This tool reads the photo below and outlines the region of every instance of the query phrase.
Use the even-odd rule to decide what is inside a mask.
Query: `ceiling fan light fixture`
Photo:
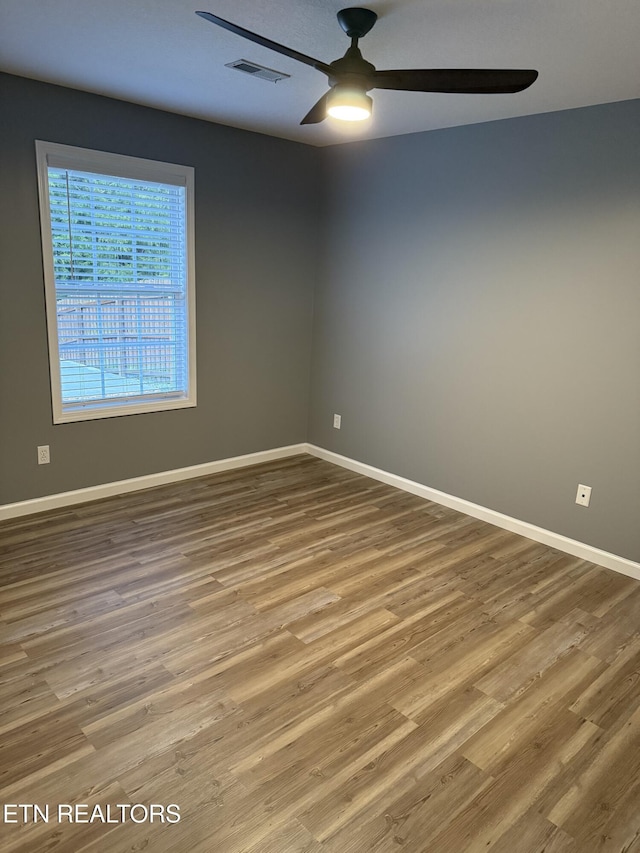
[[[337,83],[329,93],[327,97],[327,114],[332,117],[344,121],[360,121],[368,119],[372,112],[372,99],[361,89]]]
[[[479,94],[502,93],[506,94],[520,92],[532,85],[539,73],[531,69],[405,69],[380,71],[364,59],[357,42],[368,33],[376,22],[377,14],[371,10],[355,7],[341,10],[337,15],[340,26],[351,40],[351,45],[342,58],[327,63],[287,47],[205,11],[196,11],[198,16],[232,33],[311,67],[327,76],[331,89],[320,98],[303,118],[300,125],[318,124],[330,116],[349,123],[367,120],[372,114],[372,99],[366,94],[371,89],[381,89],[414,92]]]

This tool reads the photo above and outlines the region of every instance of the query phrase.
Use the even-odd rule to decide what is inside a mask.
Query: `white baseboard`
[[[4,505],[0,505],[0,521],[73,505],[238,468],[244,467],[306,453],[471,516],[556,549],[631,577],[640,580],[640,563],[627,559],[468,501],[372,466],[308,443],[302,443],[273,449],[99,485]]]
[[[95,500],[216,473],[307,453],[309,445],[302,443],[196,465],[94,486],[4,505],[0,505],[0,521]]]
[[[340,466],[466,514],[572,555],[636,579],[640,580],[640,563],[616,555],[482,506],[429,487],[419,483],[360,462],[311,444],[306,444],[306,452],[321,459]]]

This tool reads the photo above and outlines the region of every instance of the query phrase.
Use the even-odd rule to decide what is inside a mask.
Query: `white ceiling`
[[[536,68],[541,75],[528,91],[506,95],[456,95],[374,91],[373,119],[350,126],[333,121],[301,128],[299,121],[327,88],[326,77],[314,69],[238,37],[195,16],[194,10],[203,9],[328,63],[342,55],[350,43],[334,17],[345,0],[48,0],[0,0],[0,70],[310,144],[325,145],[357,138],[375,138],[640,97],[640,0],[368,0],[367,7],[377,12],[380,20],[360,44],[364,56],[379,69],[447,67]],[[244,59],[290,74],[292,78],[273,84],[225,67],[227,62]]]

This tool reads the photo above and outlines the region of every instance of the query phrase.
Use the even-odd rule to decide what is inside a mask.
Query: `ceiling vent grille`
[[[291,75],[258,65],[245,59],[242,59],[226,64],[226,67],[232,68],[255,77],[275,83],[281,80],[289,78]]]

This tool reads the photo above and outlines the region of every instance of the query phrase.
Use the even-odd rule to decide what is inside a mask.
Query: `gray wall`
[[[2,74],[0,158],[0,504],[309,440],[325,447],[631,559],[640,560],[640,155],[640,100],[320,150]],[[34,149],[35,138],[191,165],[196,167],[198,408],[52,426]],[[573,503],[578,481],[593,486],[592,507],[584,510]],[[52,464],[36,466],[37,444],[51,445]],[[334,411],[344,415],[341,432],[330,427]],[[312,395],[309,401],[313,309]]]
[[[640,553],[640,100],[622,103],[336,147],[325,153],[325,179],[330,195],[322,281],[316,296],[309,440],[324,447],[636,561]],[[574,505],[578,482],[594,487],[590,509]],[[343,414],[342,431],[331,429],[334,411]]]
[[[0,198],[0,504],[304,441],[307,427],[313,290],[318,246],[318,151],[309,147],[7,75],[0,75],[0,165],[2,186]],[[191,409],[52,426],[34,146],[36,138],[196,167],[196,248],[198,407]],[[52,463],[46,467],[36,465],[36,445],[50,444]]]

